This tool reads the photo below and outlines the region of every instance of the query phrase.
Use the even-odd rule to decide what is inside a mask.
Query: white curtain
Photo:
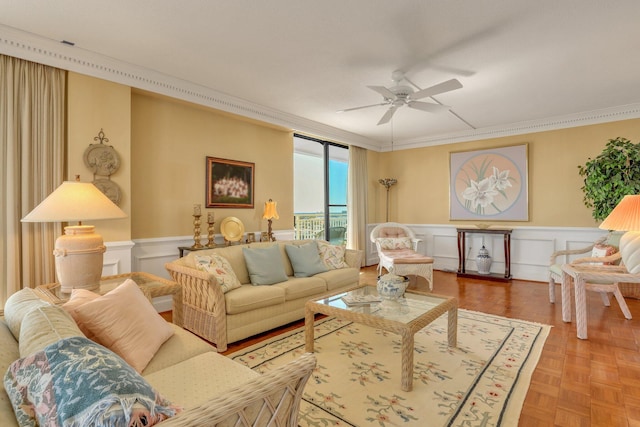
[[[64,177],[66,72],[62,70],[0,54],[0,204],[0,225],[2,236],[0,243],[0,310],[8,296],[20,289],[55,281],[54,260],[52,253],[55,240],[61,229],[60,224],[22,224],[19,220],[62,183]]]
[[[349,150],[348,189],[348,218],[347,247],[353,249],[364,250],[366,246],[366,216],[368,180],[367,161],[367,150],[363,148],[351,146]]]

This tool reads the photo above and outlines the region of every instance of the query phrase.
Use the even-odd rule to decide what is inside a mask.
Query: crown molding
[[[234,97],[230,95],[149,69],[124,62],[83,49],[0,24],[0,53],[98,78],[201,105],[296,131],[302,133],[344,144],[353,145],[380,152],[390,151],[391,147],[360,135]],[[640,118],[640,104],[631,104],[618,107],[563,116],[444,134],[431,137],[394,141],[393,149],[401,150],[518,135],[636,118]]]
[[[640,103],[626,105],[562,116],[541,119],[491,127],[480,128],[471,130],[440,135],[428,138],[419,138],[408,140],[394,141],[394,150],[401,150],[480,140],[549,131],[596,124],[640,118]],[[384,148],[380,151],[391,151],[390,146]]]
[[[380,147],[376,142],[362,136],[271,108],[256,104],[180,79],[149,69],[124,62],[80,48],[42,37],[0,24],[0,53],[125,85],[201,105],[327,139],[378,151]]]

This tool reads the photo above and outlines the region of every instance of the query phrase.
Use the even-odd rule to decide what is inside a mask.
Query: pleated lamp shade
[[[106,250],[101,236],[96,233],[94,225],[82,225],[81,221],[123,218],[128,216],[92,183],[88,183],[65,181],[34,209],[22,219],[22,222],[78,222],[78,225],[70,225],[65,227],[65,233],[56,240],[54,252],[57,279],[61,286],[62,292],[71,292],[73,288],[92,289],[98,289],[103,267],[103,254]]]
[[[604,221],[599,226],[600,229],[621,231],[627,231],[622,237],[620,241],[620,250],[622,261],[629,272],[635,274],[640,272],[640,195],[626,195],[618,204]]]

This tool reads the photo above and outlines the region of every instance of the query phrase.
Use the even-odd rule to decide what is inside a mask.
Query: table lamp
[[[630,273],[635,274],[640,273],[640,195],[626,195],[599,226],[600,229],[622,231],[627,231],[621,238],[619,248],[622,260],[626,268]]]
[[[268,219],[268,238],[270,242],[275,240],[273,235],[272,228],[272,221],[275,217],[275,219],[279,219],[279,215],[278,215],[276,207],[277,203],[271,199],[265,203],[263,217],[263,219]]]
[[[33,210],[20,221],[25,222],[72,222],[77,221],[79,225],[69,225],[64,228],[66,234],[59,236],[55,243],[54,255],[57,280],[61,286],[61,291],[68,293],[77,288],[92,290],[99,287],[103,264],[103,254],[106,250],[101,236],[96,233],[93,225],[82,225],[81,221],[122,218],[128,216],[92,183],[81,183],[77,175],[75,181],[65,181]]]

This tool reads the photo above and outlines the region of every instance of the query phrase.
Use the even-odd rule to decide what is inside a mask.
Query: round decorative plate
[[[84,152],[84,163],[95,175],[110,176],[118,170],[120,166],[120,161],[119,156],[112,146],[101,144],[90,144]]]
[[[244,232],[244,225],[238,218],[234,217],[226,217],[222,222],[220,227],[221,233],[227,241],[239,241],[243,238]]]
[[[118,185],[114,182],[108,179],[99,178],[94,180],[93,184],[114,203],[118,205],[121,198],[121,191]]]

